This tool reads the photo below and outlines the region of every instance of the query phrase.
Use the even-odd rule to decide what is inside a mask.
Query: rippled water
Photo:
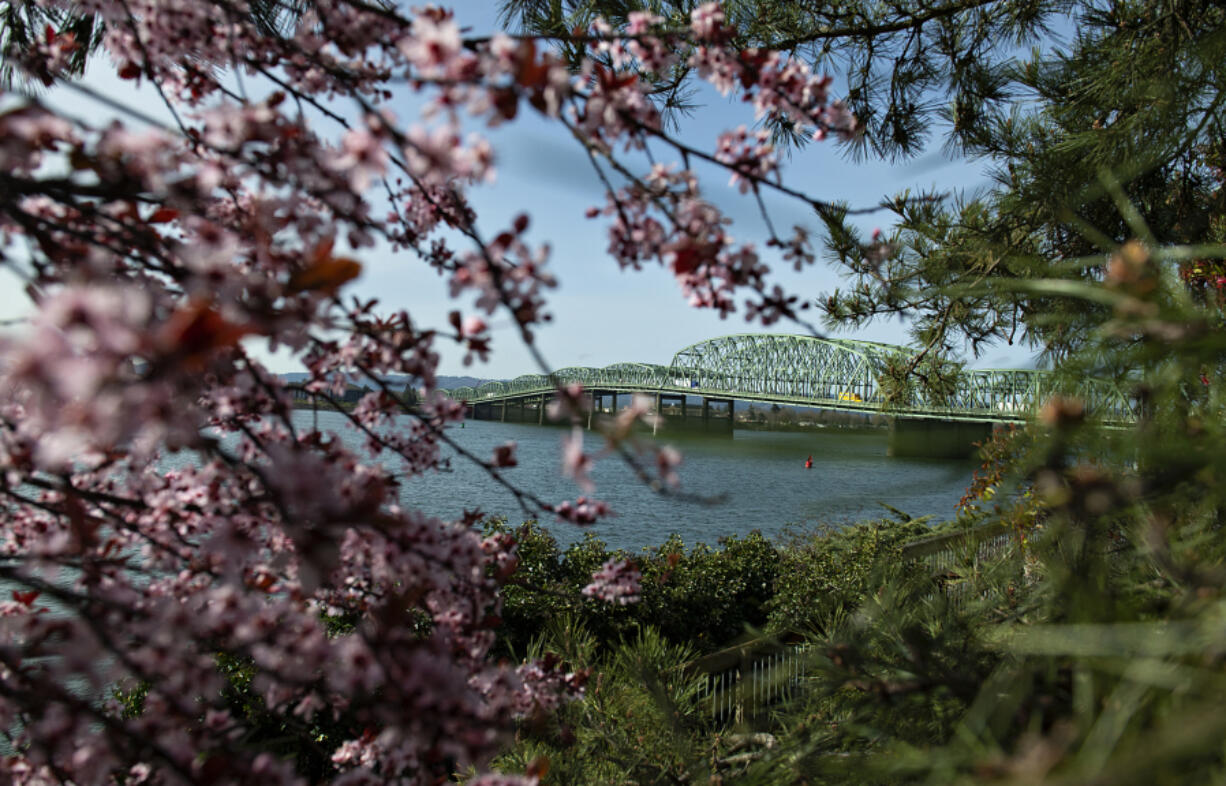
[[[885,433],[859,434],[831,430],[809,433],[737,431],[732,439],[704,439],[673,441],[685,457],[679,471],[684,492],[723,500],[717,504],[701,505],[653,494],[614,456],[599,461],[592,474],[596,497],[609,503],[618,516],[588,529],[611,545],[634,550],[663,541],[669,533],[679,533],[687,543],[715,543],[719,537],[758,529],[769,536],[781,533],[788,525],[844,524],[861,518],[889,515],[880,501],[915,516],[934,515],[938,521],[950,518],[968,483],[973,466],[970,462],[888,458]],[[584,492],[560,474],[562,428],[483,421],[468,421],[463,429],[454,427],[447,433],[467,450],[483,457],[491,456],[495,445],[516,441],[519,466],[505,471],[507,479],[552,503],[574,498]],[[525,518],[513,496],[468,461],[456,457],[451,472],[406,479],[401,498],[408,505],[445,518],[457,518],[467,509],[477,508],[517,523]],[[319,425],[357,443],[356,434],[338,413],[319,412]],[[547,524],[563,544],[582,538],[585,529],[548,520]],[[603,445],[598,433],[586,434],[586,450],[595,452]],[[300,410],[294,416],[307,426],[314,413]],[[808,455],[813,456],[813,469],[803,467]]]

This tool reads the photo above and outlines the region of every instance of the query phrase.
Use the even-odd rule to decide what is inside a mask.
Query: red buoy
[[[811,454],[807,459],[804,465],[806,469],[811,469],[813,465]]]

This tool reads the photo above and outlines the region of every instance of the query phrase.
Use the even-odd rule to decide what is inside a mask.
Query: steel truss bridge
[[[600,368],[572,367],[559,369],[551,376],[530,373],[506,382],[489,382],[477,387],[463,387],[442,391],[451,398],[472,405],[505,405],[512,401],[543,400],[560,385],[581,384],[589,393],[644,393],[661,399],[692,395],[715,400],[758,402],[887,415],[897,418],[979,422],[1023,422],[1032,418],[1042,404],[1056,393],[1080,397],[1089,416],[1105,424],[1125,424],[1136,420],[1138,403],[1113,381],[1085,378],[1072,383],[1040,370],[963,369],[952,391],[938,399],[917,388],[888,403],[880,381],[888,365],[906,363],[915,351],[903,347],[867,341],[778,334],[738,334],[707,340],[679,350],[668,366],[624,362]]]

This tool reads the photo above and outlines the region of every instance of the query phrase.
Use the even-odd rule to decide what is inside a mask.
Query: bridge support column
[[[547,403],[545,394],[541,394],[538,401],[537,421],[538,425],[543,425]]]
[[[993,424],[989,422],[972,422],[896,417],[891,421],[888,449],[888,456],[897,457],[965,459],[974,456],[978,450],[973,443],[984,441],[992,435]]]
[[[703,396],[702,403],[701,432],[706,435],[717,435],[731,436],[735,426],[735,399],[711,399]],[[726,415],[721,415],[718,407],[713,413],[711,403],[720,404],[726,404]]]
[[[734,424],[732,402],[726,399],[702,397],[701,408],[688,406],[685,394],[675,393],[662,393],[656,395],[656,419],[652,434],[657,434],[661,427],[671,436],[731,436]]]

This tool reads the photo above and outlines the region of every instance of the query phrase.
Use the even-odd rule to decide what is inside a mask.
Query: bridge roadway
[[[453,399],[468,402],[474,418],[546,422],[545,404],[559,385],[581,384],[593,401],[593,409],[603,412],[604,396],[612,397],[612,412],[617,410],[617,394],[644,394],[655,398],[656,413],[670,404],[682,414],[665,419],[665,428],[731,432],[735,401],[799,406],[891,417],[892,426],[891,451],[894,455],[966,455],[971,442],[985,438],[995,423],[1020,423],[1031,419],[1039,407],[1055,393],[1078,396],[1086,403],[1087,415],[1109,425],[1122,425],[1136,419],[1136,402],[1113,382],[1087,378],[1057,386],[1057,378],[1047,371],[1010,369],[963,369],[954,387],[943,396],[935,396],[914,386],[886,406],[886,394],[880,383],[888,367],[907,363],[915,350],[883,343],[782,334],[738,334],[708,340],[681,349],[667,366],[637,363],[620,363],[600,368],[573,367],[556,370],[553,375],[529,374],[507,381],[442,391]],[[702,397],[701,414],[688,412],[686,397]]]

